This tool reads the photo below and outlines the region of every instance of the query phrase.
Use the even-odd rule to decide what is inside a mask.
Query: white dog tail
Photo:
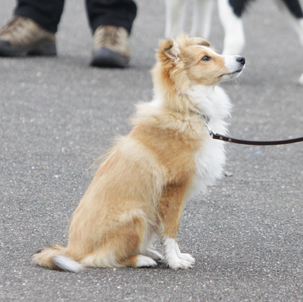
[[[56,246],[43,249],[42,251],[33,255],[33,263],[37,265],[51,269],[61,269],[67,271],[74,272],[76,273],[80,271],[85,267],[74,260],[66,256],[66,253],[67,249],[59,245],[56,245]]]

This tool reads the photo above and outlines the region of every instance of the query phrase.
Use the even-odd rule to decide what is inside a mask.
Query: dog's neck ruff
[[[230,102],[229,98],[225,92],[221,87],[217,85],[209,86],[196,85],[191,88],[186,94],[194,105],[196,109],[194,114],[198,114],[205,125],[209,126],[218,132],[223,134],[227,134],[227,124],[224,119],[229,116],[232,106]]]

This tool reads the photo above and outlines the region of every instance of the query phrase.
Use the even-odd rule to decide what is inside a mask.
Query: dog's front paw
[[[192,268],[193,264],[194,264],[195,260],[190,254],[182,254],[179,249],[178,245],[175,239],[171,238],[167,238],[164,242],[165,250],[165,262],[170,268],[175,269],[185,269]]]
[[[190,255],[191,254],[185,253],[180,253],[178,256],[182,259],[187,261],[191,263],[192,264],[196,263],[195,262],[195,258]]]
[[[168,259],[166,260],[166,264],[167,264],[169,268],[174,269],[188,269],[193,267],[191,262],[180,258],[176,258],[174,259]]]
[[[190,254],[186,253],[181,253],[179,247],[177,243],[175,243],[175,249],[178,257],[191,263],[192,264],[196,263],[195,262],[195,260]]]

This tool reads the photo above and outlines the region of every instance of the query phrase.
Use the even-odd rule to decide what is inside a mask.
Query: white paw
[[[182,254],[179,249],[178,245],[175,239],[171,238],[167,238],[164,242],[165,252],[165,261],[168,266],[173,269],[185,269],[192,268],[192,266],[195,261],[195,260],[191,255],[187,254]]]
[[[195,258],[193,258],[190,254],[186,253],[180,253],[180,255],[178,255],[180,258],[189,262],[192,264],[196,263],[195,262]]]
[[[152,258],[142,255],[138,255],[137,258],[137,265],[135,266],[140,267],[156,267],[157,265],[157,264]]]
[[[161,254],[156,251],[151,249],[147,249],[145,253],[145,255],[151,258],[156,261],[160,261],[164,259],[164,258]]]
[[[298,80],[298,83],[301,85],[303,85],[303,72],[302,74]]]
[[[190,254],[186,253],[181,253],[179,247],[177,243],[176,243],[175,247],[176,251],[178,257],[184,260],[188,261],[192,264],[196,263],[195,262],[195,260]]]
[[[168,259],[166,262],[169,267],[173,269],[188,269],[193,267],[191,262],[188,261],[183,259],[177,258],[173,259]]]

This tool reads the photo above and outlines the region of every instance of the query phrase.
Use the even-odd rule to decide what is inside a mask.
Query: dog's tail
[[[67,248],[57,245],[55,246],[46,248],[35,254],[34,254],[32,259],[34,264],[51,269],[59,269],[76,273],[80,271],[85,267],[74,260],[66,256],[66,254]]]

